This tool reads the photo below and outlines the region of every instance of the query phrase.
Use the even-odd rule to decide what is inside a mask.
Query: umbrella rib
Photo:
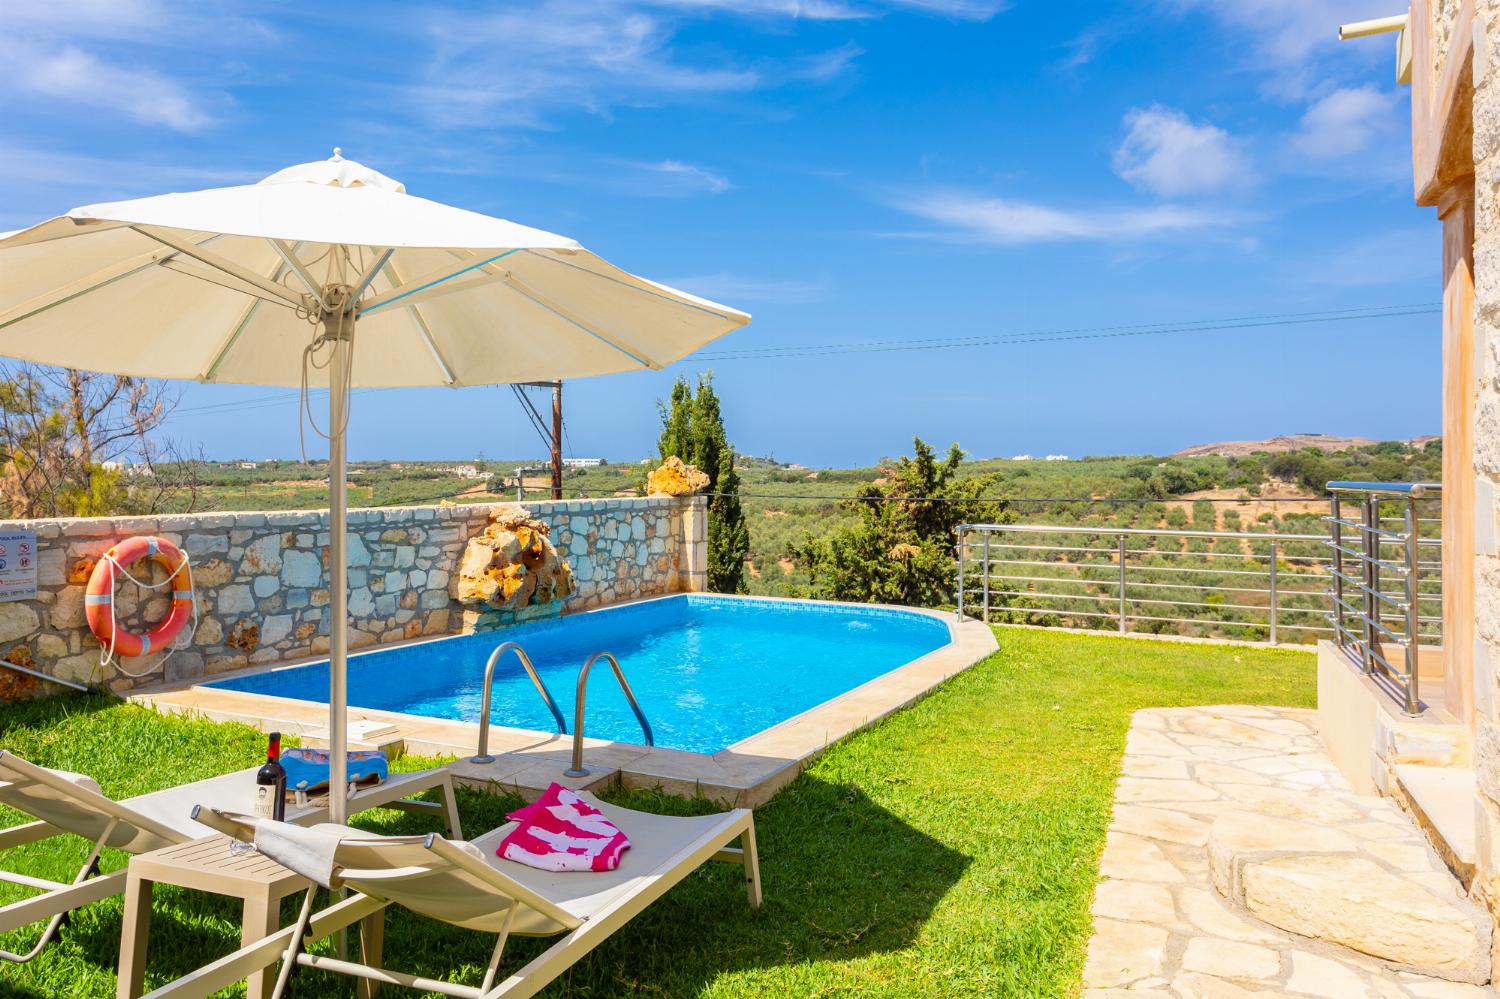
[[[317,302],[321,310],[323,303],[321,288],[296,255],[296,248],[288,246],[284,240],[271,238],[267,241],[281,258],[285,266],[292,270]],[[304,244],[298,242],[298,249]],[[278,268],[278,276],[282,269]]]
[[[357,302],[395,252],[393,247],[386,247],[377,253],[375,262],[370,266],[354,288],[348,301]]]
[[[653,370],[659,370],[663,367],[661,363],[643,354],[638,354],[615,340],[591,328],[562,308],[528,287],[512,275],[504,279],[503,284],[516,293],[636,362]]]
[[[257,297],[246,306],[230,334],[215,353],[210,363],[199,377],[199,381],[211,381],[215,379],[218,369],[256,314],[263,300]],[[272,281],[279,281],[287,265],[279,262],[270,276]],[[299,241],[292,249],[293,253],[300,250],[304,243]]]
[[[178,254],[178,250],[156,250],[97,270],[62,287],[52,289],[23,303],[6,313],[0,315],[0,329],[44,312],[170,260]],[[203,241],[205,245],[220,238],[222,234],[216,234]]]
[[[194,244],[177,239],[162,232],[156,227],[132,224],[131,229],[176,250],[210,267],[223,272],[286,302],[296,309],[304,305],[302,298],[283,286],[270,281],[244,267],[214,253],[202,249]]]
[[[455,387],[456,379],[450,366],[439,349],[428,325],[421,315],[416,303],[406,305],[406,310],[428,350],[440,369],[446,384],[451,387]],[[383,261],[383,268],[394,286],[399,287],[401,282],[394,264],[388,257]]]
[[[264,301],[284,308],[294,308],[280,298],[266,295],[254,287],[249,287],[212,273],[206,273],[193,269],[184,262],[175,260],[163,260],[160,264],[164,269],[242,294],[248,295],[258,302]]]
[[[521,251],[512,249],[457,269],[439,273],[435,276],[420,278],[417,286],[408,290],[400,290],[399,286],[373,298],[369,304],[359,310],[361,316],[366,315],[399,301],[444,284],[462,275],[488,266],[503,258]]]
[[[566,310],[523,283],[510,271],[492,272],[487,267],[494,261],[485,261],[477,266],[486,267],[486,273],[495,273],[507,287],[568,323],[609,346],[637,363],[654,370],[659,370],[664,366],[654,359],[634,352],[640,348],[629,347],[593,329]],[[464,255],[458,251],[450,250],[450,254],[461,259]],[[474,250],[466,251],[471,257],[475,255]]]
[[[721,318],[739,322],[740,326],[748,322],[748,318],[734,309],[733,314],[703,306],[671,295],[634,285],[609,275],[585,268],[554,256],[541,254],[531,249],[526,249],[528,256],[570,268],[585,274],[620,285],[634,291],[650,295],[681,306],[699,311]]]

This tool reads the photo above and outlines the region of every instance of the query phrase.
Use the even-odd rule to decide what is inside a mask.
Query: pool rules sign
[[[10,601],[33,598],[37,595],[37,583],[36,538],[34,532],[0,532],[0,601]]]

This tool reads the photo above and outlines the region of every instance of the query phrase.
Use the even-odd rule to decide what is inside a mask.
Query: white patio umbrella
[[[343,786],[345,776],[347,609],[345,436],[353,387],[450,386],[567,379],[665,366],[749,321],[749,315],[621,271],[566,237],[415,197],[401,183],[335,153],[329,160],[290,167],[253,184],[83,207],[0,239],[0,357],[141,377],[328,389],[330,457],[330,735],[333,789]],[[332,794],[332,819],[345,819],[343,795]]]

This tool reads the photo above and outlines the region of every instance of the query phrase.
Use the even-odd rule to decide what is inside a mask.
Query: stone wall
[[[1478,793],[1476,807],[1478,851],[1475,892],[1495,911],[1500,911],[1500,695],[1496,672],[1500,665],[1500,551],[1497,547],[1497,494],[1500,490],[1500,186],[1500,58],[1500,0],[1477,0],[1475,26],[1473,120],[1473,150],[1475,171],[1474,314],[1474,368],[1477,384],[1472,435],[1472,455],[1474,471],[1474,620],[1475,726],[1473,756]]]
[[[1473,669],[1475,673],[1475,728],[1472,751],[1476,782],[1476,870],[1473,891],[1495,912],[1500,912],[1500,685],[1496,685],[1500,661],[1500,552],[1496,543],[1496,496],[1500,489],[1500,186],[1500,57],[1500,0],[1478,0],[1475,4],[1475,64],[1473,68],[1473,156],[1475,160],[1475,336],[1473,359],[1475,402],[1472,427],[1473,494],[1473,585],[1475,589],[1475,618],[1473,622]],[[1436,5],[1436,32],[1451,35],[1451,9],[1459,6],[1451,0]]]
[[[36,599],[0,603],[0,658],[55,676],[121,691],[165,679],[175,681],[257,664],[294,660],[327,653],[328,631],[327,511],[295,511],[98,519],[66,519],[0,523],[0,530],[35,530],[38,541],[39,592]],[[573,570],[579,589],[568,601],[503,612],[466,609],[452,596],[454,571],[468,539],[488,525],[492,505],[404,507],[355,510],[348,515],[350,648],[503,625],[640,597],[703,588],[706,568],[705,507],[702,497],[652,497],[524,503],[524,510],[551,527],[551,539]],[[192,644],[170,655],[154,654],[101,670],[99,645],[84,620],[84,589],[95,559],[119,540],[134,535],[158,535],[178,544],[191,558],[200,617]],[[117,618],[129,631],[144,632],[167,614],[168,595],[123,582],[116,589]],[[49,686],[0,666],[0,699],[32,695]],[[165,573],[137,564],[133,572],[157,582]]]

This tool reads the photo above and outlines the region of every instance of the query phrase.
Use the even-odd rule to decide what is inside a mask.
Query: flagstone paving
[[[1094,927],[1084,974],[1084,999],[1274,999],[1279,996],[1348,999],[1477,999],[1497,995],[1489,984],[1490,918],[1465,893],[1407,817],[1388,799],[1355,794],[1322,749],[1311,710],[1221,706],[1142,710],[1133,717],[1093,905]]]

